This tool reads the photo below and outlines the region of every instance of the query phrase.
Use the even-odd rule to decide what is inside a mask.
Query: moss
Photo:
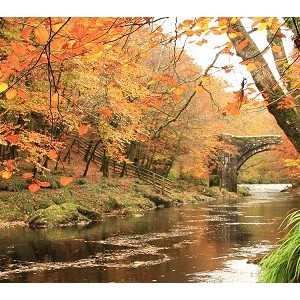
[[[107,199],[103,201],[103,208],[104,212],[110,212],[115,210],[119,210],[125,207],[124,206],[124,205],[117,200],[114,196],[110,195],[109,194],[108,199]]]
[[[43,227],[47,226],[48,227],[61,225],[65,225],[76,224],[80,222],[89,222],[94,219],[100,218],[100,215],[95,212],[91,211],[76,204],[67,202],[60,205],[54,204],[45,209],[41,209],[37,211],[29,221],[29,225],[33,227]]]
[[[25,180],[24,180],[19,176],[13,176],[8,180],[0,178],[0,190],[5,191],[14,192],[18,192],[27,189],[28,185]]]

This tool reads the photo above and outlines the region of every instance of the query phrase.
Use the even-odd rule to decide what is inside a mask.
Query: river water
[[[103,222],[90,224],[86,226],[32,230],[28,228],[0,228],[0,282],[159,282],[167,282],[252,283],[257,282],[258,268],[256,264],[246,263],[249,259],[263,255],[273,248],[282,235],[278,230],[279,225],[290,210],[300,207],[300,197],[281,191],[286,185],[248,185],[252,195],[232,200],[217,200],[195,205],[190,205],[153,211],[141,216],[124,219],[109,219]]]

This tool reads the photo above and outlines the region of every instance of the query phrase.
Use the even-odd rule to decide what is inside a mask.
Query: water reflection
[[[121,220],[109,219],[104,222],[91,224],[87,226],[33,230],[26,228],[0,229],[0,281],[5,282],[256,282],[257,266],[246,263],[249,258],[265,253],[272,248],[280,236],[277,232],[277,227],[290,209],[299,207],[299,199],[289,194],[280,192],[284,186],[275,186],[275,189],[263,185],[252,186],[253,196],[232,200],[211,201],[204,204],[154,211],[142,217]]]

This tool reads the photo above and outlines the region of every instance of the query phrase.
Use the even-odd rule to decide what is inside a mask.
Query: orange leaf
[[[48,41],[49,37],[49,33],[46,28],[42,27],[38,27],[34,30],[35,36],[35,38],[37,43],[44,43]]]
[[[13,174],[9,171],[3,171],[2,174],[2,178],[7,179],[9,179],[12,175]]]
[[[277,45],[273,45],[275,46],[272,46],[272,51],[276,53],[281,53],[281,47]]]
[[[279,84],[277,82],[272,88],[273,92],[274,91],[278,88]]]
[[[48,157],[55,160],[58,156],[57,152],[54,150],[49,150],[48,154],[47,152]]]
[[[18,89],[17,94],[18,92],[18,96],[25,100],[29,99],[29,94],[25,91],[21,89]]]
[[[45,187],[43,188],[50,187],[51,186],[50,182],[39,182],[40,187]]]
[[[88,132],[89,128],[89,127],[85,125],[81,125],[78,129],[78,132],[80,136],[86,134]]]
[[[17,144],[20,140],[18,136],[16,135],[8,135],[6,138],[9,142],[13,144]]]
[[[12,165],[15,161],[16,163],[16,159],[10,159],[6,161],[3,163],[3,165],[8,166]]]
[[[246,39],[244,40],[240,43],[239,44],[236,48],[237,51],[241,51],[242,50],[248,45],[249,41]]]
[[[203,88],[200,86],[196,86],[195,89],[195,91],[200,93],[203,92]]]
[[[181,97],[177,94],[175,92],[172,96],[173,99],[177,102],[179,102],[180,98]]]
[[[52,95],[51,103],[51,107],[57,107],[59,102],[59,97],[58,93],[56,93]]]
[[[6,98],[9,100],[14,99],[17,94],[17,90],[13,89],[11,89],[7,91],[6,94]]]
[[[39,185],[35,183],[32,184],[28,186],[29,191],[33,193],[39,190],[40,189],[40,185]]]
[[[33,28],[31,27],[25,27],[22,31],[21,38],[25,40],[26,41],[30,40],[29,39],[30,33],[32,32]]]
[[[73,181],[73,178],[71,177],[61,177],[60,179],[60,183],[62,186],[66,186],[67,185]]]
[[[35,175],[32,173],[23,173],[21,177],[24,179],[28,179],[33,177]]]
[[[98,111],[100,112],[98,113],[109,116],[111,117],[112,115],[112,111],[108,109],[103,109]]]

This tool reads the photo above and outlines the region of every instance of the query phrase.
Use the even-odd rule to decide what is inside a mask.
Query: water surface
[[[292,194],[281,192],[286,185],[250,185],[252,196],[237,199],[211,201],[196,205],[190,205],[153,211],[143,216],[124,219],[109,219],[103,222],[81,227],[72,227],[32,230],[28,228],[0,228],[0,282],[219,282],[256,282],[258,270],[256,265],[247,263],[248,260],[264,254],[274,247],[282,233],[278,232],[278,227],[289,210],[300,207],[300,199]]]

